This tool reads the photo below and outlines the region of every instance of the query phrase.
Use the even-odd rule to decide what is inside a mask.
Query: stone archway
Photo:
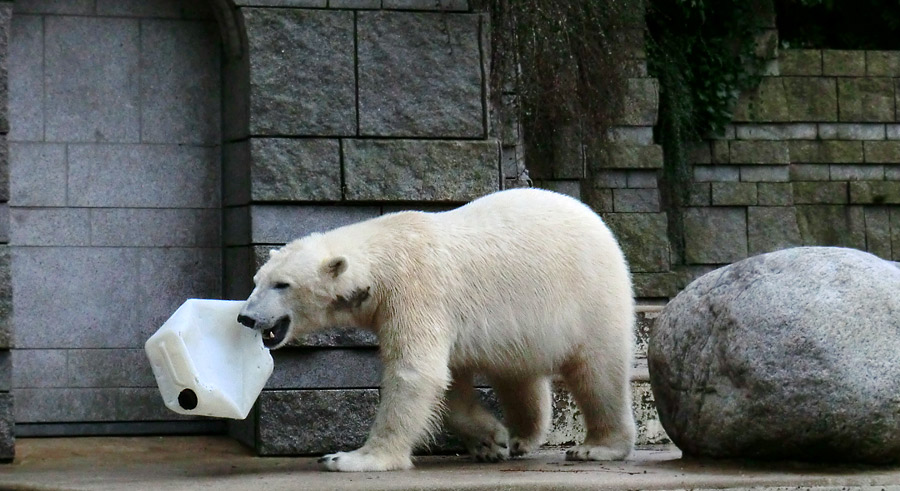
[[[163,407],[142,350],[143,342],[185,298],[223,295],[221,214],[222,60],[238,60],[242,54],[240,27],[228,0],[116,2],[112,1],[51,3],[20,0],[14,6],[10,47],[10,233],[14,314],[13,389],[17,435],[221,431],[221,423],[180,419]]]

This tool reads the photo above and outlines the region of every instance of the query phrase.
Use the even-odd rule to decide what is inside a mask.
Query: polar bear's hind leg
[[[636,430],[631,408],[630,383],[628,379],[628,367],[619,360],[611,360],[600,353],[583,353],[574,357],[563,367],[562,375],[584,418],[586,436],[583,443],[566,451],[566,460],[621,460],[627,458],[632,450],[636,434]]]
[[[536,377],[532,378],[492,380],[493,386],[503,406],[504,414],[511,433],[509,452],[511,457],[517,457],[528,453],[538,448],[544,441],[551,422],[551,394],[550,381],[548,377]]]

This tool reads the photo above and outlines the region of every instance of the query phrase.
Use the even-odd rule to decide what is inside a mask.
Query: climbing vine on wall
[[[649,73],[658,79],[660,86],[659,119],[656,138],[663,147],[664,156],[663,197],[670,209],[669,220],[676,222],[680,220],[679,210],[686,202],[690,179],[690,167],[687,161],[686,145],[704,135],[720,133],[731,120],[734,104],[739,93],[759,81],[760,65],[755,56],[756,38],[762,20],[771,15],[771,0],[649,0],[647,11],[647,48]],[[680,223],[671,223],[673,244],[678,251],[681,246]]]
[[[486,4],[491,15],[491,37],[492,53],[491,82],[494,107],[503,110],[500,98],[506,93],[514,93],[517,98],[517,115],[523,130],[529,166],[554,165],[566,155],[581,155],[580,147],[589,136],[606,134],[620,108],[626,89],[625,74],[627,54],[622,45],[625,26],[635,21],[635,15],[644,15],[640,0],[491,0]],[[563,130],[575,138],[559,138]]]
[[[733,104],[740,90],[751,87],[759,79],[759,67],[755,62],[755,37],[764,16],[771,11],[764,6],[772,4],[767,0],[650,0],[648,7],[647,23],[648,31],[648,67],[651,74],[660,80],[661,95],[681,99],[673,109],[679,119],[684,119],[685,129],[697,134],[719,132],[731,121]]]

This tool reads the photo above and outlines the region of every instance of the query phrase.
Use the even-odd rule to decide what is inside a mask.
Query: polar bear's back
[[[550,191],[535,189],[515,189],[487,195],[455,210],[434,215],[443,244],[470,253],[454,257],[458,259],[469,257],[485,259],[480,254],[485,254],[504,263],[533,262],[537,265],[559,260],[565,262],[555,266],[575,270],[596,269],[592,266],[604,265],[604,269],[627,269],[621,251],[613,235],[599,216],[582,203],[570,197]]]
[[[620,349],[630,349],[633,306],[630,277],[624,257],[613,235],[599,217],[583,204],[567,196],[537,189],[518,189],[488,195],[458,209],[434,215],[439,241],[447,248],[446,283],[442,287],[448,306],[458,319],[463,319],[458,338],[458,357],[480,360],[491,357],[501,345],[507,357],[520,353],[546,353],[548,365],[558,363],[570,348],[597,336]],[[528,362],[540,365],[541,360],[533,359]]]
[[[513,238],[524,229],[532,227],[546,231],[551,230],[562,230],[570,224],[582,229],[590,229],[608,231],[600,218],[584,204],[568,196],[545,190],[530,188],[503,191],[484,196],[464,206],[448,212],[437,214],[440,218],[455,226],[482,228],[481,232],[508,226],[512,228],[510,237]]]

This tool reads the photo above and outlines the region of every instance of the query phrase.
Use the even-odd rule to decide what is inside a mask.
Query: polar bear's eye
[[[277,290],[281,290],[289,288],[291,286],[287,283],[283,282],[279,282],[274,284],[273,288]]]

